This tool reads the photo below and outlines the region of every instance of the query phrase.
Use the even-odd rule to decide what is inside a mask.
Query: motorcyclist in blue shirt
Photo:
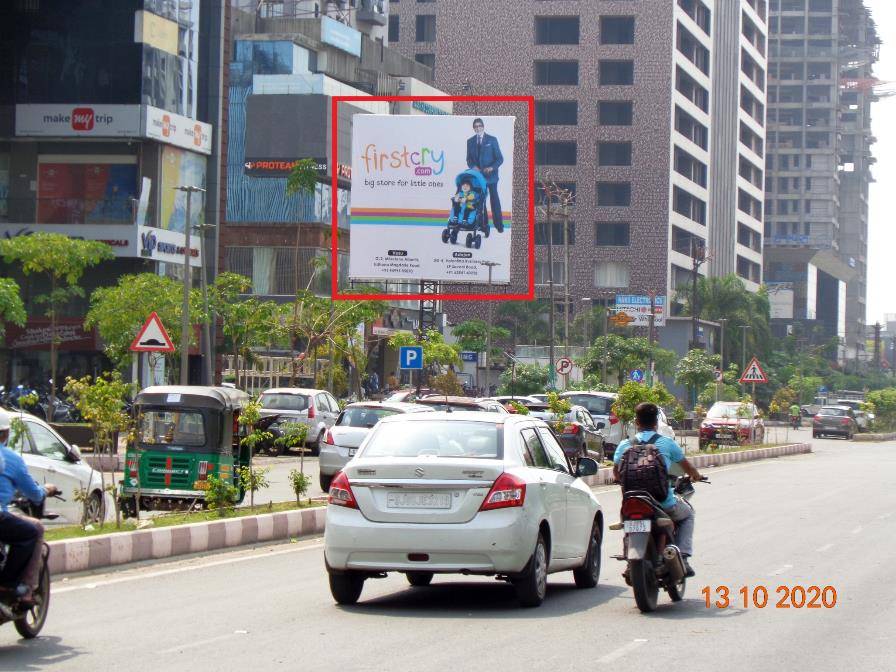
[[[11,418],[9,413],[0,408],[0,509],[0,541],[9,545],[6,564],[0,574],[0,588],[17,594],[21,603],[26,605],[34,603],[33,592],[37,588],[44,532],[43,525],[36,519],[10,513],[8,507],[17,491],[37,505],[42,504],[46,496],[52,496],[59,491],[52,483],[41,486],[32,478],[22,457],[7,445],[11,429]]]

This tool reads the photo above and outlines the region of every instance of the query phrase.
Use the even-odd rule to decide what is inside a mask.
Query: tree
[[[503,302],[499,307],[496,314],[496,325],[508,329],[513,345],[522,344],[536,344],[540,341],[546,342],[547,318],[547,302],[543,300],[535,300],[533,301],[511,301]]]
[[[25,307],[20,295],[20,290],[18,285],[12,278],[0,278],[0,339],[5,335],[5,327],[6,323],[11,323],[21,327],[25,324],[27,317]]]
[[[692,349],[683,357],[679,360],[675,368],[675,382],[688,388],[691,399],[695,399],[698,390],[713,382],[716,367],[720,365],[720,357],[716,355],[711,355],[702,349]]]
[[[249,278],[235,273],[225,272],[218,275],[209,290],[209,303],[211,311],[222,319],[222,332],[234,358],[235,386],[240,387],[240,362],[249,360],[252,347],[266,345],[276,338],[279,327],[279,305],[271,301],[263,301],[254,296],[241,297],[251,291],[252,283]]]
[[[876,429],[890,431],[896,426],[896,388],[889,388],[875,391],[873,391],[867,394],[864,409],[875,414],[874,424]]]
[[[460,347],[456,344],[446,344],[443,336],[438,330],[430,329],[423,336],[423,340],[418,342],[415,336],[408,332],[398,332],[389,339],[389,346],[396,349],[403,346],[421,345],[423,350],[424,367],[434,372],[439,372],[442,366],[460,364]]]
[[[624,337],[617,334],[610,334],[597,338],[587,351],[581,363],[586,375],[601,375],[605,343],[606,347],[608,372],[614,372],[618,380],[618,385],[622,385],[627,373],[633,369],[647,368],[652,354],[656,371],[660,373],[672,373],[677,357],[673,351],[664,349],[656,344],[650,345],[649,340],[643,337]]]
[[[298,194],[303,194],[314,193],[318,180],[318,175],[314,160],[310,158],[306,158],[296,162],[287,177],[286,188],[286,195],[291,196]]]
[[[431,379],[431,388],[437,393],[447,395],[462,396],[464,393],[463,388],[457,376],[453,371],[449,371],[435,376]]]
[[[50,292],[33,297],[34,303],[47,306],[45,315],[50,318],[50,360],[51,376],[50,397],[48,407],[48,420],[52,421],[57,385],[56,381],[59,338],[56,329],[59,312],[72,298],[84,296],[84,290],[78,284],[85,270],[107,260],[115,258],[111,246],[101,242],[83,240],[56,233],[37,232],[33,234],[0,241],[0,254],[6,263],[17,265],[25,276],[35,275],[48,277]]]
[[[815,376],[794,376],[788,383],[788,387],[795,391],[799,404],[809,404],[813,402],[819,388],[823,386],[823,378]]]
[[[612,412],[626,425],[635,419],[635,409],[641,402],[651,402],[661,406],[672,406],[676,400],[662,383],[656,383],[652,388],[644,384],[630,381],[621,386],[618,391],[618,395],[612,406]]]
[[[452,328],[452,332],[462,350],[477,352],[486,352],[489,334],[491,338],[491,350],[488,354],[489,361],[502,353],[502,349],[496,345],[496,342],[510,339],[510,331],[503,327],[491,325],[480,319],[472,319],[463,322]]]
[[[104,342],[104,352],[116,366],[121,367],[127,362],[130,345],[151,313],[156,311],[175,347],[175,356],[180,346],[180,342],[183,285],[180,281],[150,273],[122,275],[115,286],[98,288],[91,294],[90,307],[85,318],[85,328],[95,327]],[[194,289],[191,295],[191,315],[203,316],[201,294]]]
[[[518,364],[513,367],[505,369],[500,376],[500,383],[498,394],[507,395],[524,396],[535,393],[542,393],[547,389],[548,381],[548,367],[535,364]]]

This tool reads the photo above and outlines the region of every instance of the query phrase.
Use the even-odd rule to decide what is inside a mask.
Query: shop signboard
[[[141,105],[111,105],[77,104],[37,104],[15,105],[15,136],[80,137],[141,137]]]
[[[321,16],[321,42],[328,44],[357,57],[361,57],[361,33],[353,28],[331,18],[326,16]]]
[[[615,309],[617,314],[624,313],[633,319],[630,326],[649,326],[651,307],[651,298],[647,295],[615,295]],[[653,301],[654,309],[654,327],[666,326],[666,296],[656,296]]]
[[[211,154],[212,146],[212,125],[148,105],[144,107],[143,133],[145,137],[193,151],[205,154]]]
[[[184,233],[157,228],[138,225],[137,229],[139,248],[141,257],[167,263],[182,265],[184,257]],[[201,266],[201,260],[197,237],[192,236],[190,245],[191,267],[197,267]]]

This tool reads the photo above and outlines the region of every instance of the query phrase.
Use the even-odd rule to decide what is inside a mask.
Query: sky
[[[869,207],[867,310],[866,320],[870,325],[877,321],[883,322],[886,313],[896,314],[896,230],[891,219],[896,208],[896,195],[892,192],[896,184],[896,125],[893,120],[896,113],[896,96],[881,99],[872,105],[872,132],[878,142],[872,146],[873,156],[878,160],[871,169],[875,182],[870,185]],[[896,2],[892,0],[865,0],[871,12],[881,41],[880,58],[874,68],[876,79],[894,82],[886,88],[896,90]]]

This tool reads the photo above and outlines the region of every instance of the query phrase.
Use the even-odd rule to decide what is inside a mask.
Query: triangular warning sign
[[[136,352],[173,352],[175,348],[157,313],[153,311],[130,346],[130,350]]]
[[[757,358],[754,356],[740,378],[739,383],[767,383],[768,379]]]

